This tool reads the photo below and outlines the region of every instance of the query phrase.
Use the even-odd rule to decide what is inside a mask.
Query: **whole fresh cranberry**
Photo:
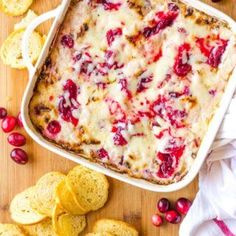
[[[17,122],[18,126],[22,128],[23,127],[22,116],[21,118],[21,114],[20,111],[17,117]]]
[[[74,41],[71,35],[67,34],[69,35],[63,35],[61,39],[61,44],[65,47],[70,48],[70,49],[74,47]]]
[[[15,132],[13,133],[11,133],[8,137],[8,139],[7,139],[10,144],[17,147],[20,147],[26,144],[26,139],[22,134]]]
[[[59,122],[55,120],[52,121],[48,124],[47,129],[50,133],[54,135],[58,134],[61,130],[61,126]]]
[[[173,224],[177,224],[180,223],[181,219],[181,216],[180,215],[177,211],[173,210],[169,210],[171,211],[167,211],[165,214],[165,217],[166,221]]]
[[[192,202],[189,200],[185,198],[179,198],[176,202],[175,206],[177,211],[182,214],[186,215],[191,206]]]
[[[152,224],[157,227],[161,226],[163,224],[163,220],[161,216],[157,214],[154,214],[151,219],[152,219]]]
[[[7,117],[3,119],[1,126],[3,131],[6,133],[8,133],[12,131],[15,127],[17,123],[17,119],[15,117],[11,116],[7,116]]]
[[[0,108],[0,119],[4,119],[7,115],[7,110],[5,108],[1,107]]]
[[[167,212],[170,208],[170,204],[169,200],[165,198],[162,198],[158,201],[157,206],[158,210],[162,213],[163,213]]]
[[[18,164],[24,165],[25,164],[28,162],[28,157],[27,153],[23,150],[19,148],[15,148],[15,150],[14,148],[10,154],[10,156],[14,162],[15,161]]]

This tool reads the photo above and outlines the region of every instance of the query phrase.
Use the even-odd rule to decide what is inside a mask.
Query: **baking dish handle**
[[[39,25],[48,20],[52,18],[56,18],[60,13],[61,9],[62,11],[62,6],[60,5],[55,9],[51,11],[45,13],[39,16],[30,23],[26,29],[23,36],[22,41],[22,56],[25,64],[27,68],[29,73],[29,76],[31,79],[34,74],[36,69],[33,65],[30,59],[29,52],[29,40],[33,32]]]

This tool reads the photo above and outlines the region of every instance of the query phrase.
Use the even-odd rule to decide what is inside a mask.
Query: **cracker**
[[[13,220],[17,223],[26,225],[38,223],[46,218],[46,216],[39,213],[32,208],[30,203],[32,198],[34,195],[34,191],[35,187],[31,187],[16,195],[12,201],[10,205],[10,211],[12,220]]]
[[[50,217],[52,216],[53,210],[56,203],[55,196],[55,191],[57,186],[65,177],[65,175],[59,172],[49,172],[40,178],[36,184],[36,187],[34,193],[34,197],[31,202],[31,206],[39,212]]]
[[[14,16],[19,16],[25,13],[29,8],[33,2],[33,0],[0,0],[0,10],[1,10],[5,13]]]
[[[107,219],[102,219],[98,221],[97,221],[94,226],[93,228],[93,232],[98,233],[105,233],[103,232],[109,233],[115,236],[138,236],[138,231],[132,226],[122,221],[113,220]]]
[[[61,209],[59,205],[56,205],[54,209],[52,220],[53,222],[53,227],[58,236],[77,236],[83,231],[86,226],[86,220],[85,216],[77,216],[64,212],[62,208]]]
[[[25,235],[19,226],[12,224],[0,224],[0,235],[3,236],[25,236]]]
[[[104,232],[100,233],[89,233],[84,236],[114,236],[112,234]]]
[[[69,213],[73,214],[74,215],[83,215],[87,213],[87,211],[82,208],[77,201],[76,196],[72,191],[70,191],[66,184],[65,180],[62,180],[58,185],[56,188],[56,200],[63,209]]]
[[[109,183],[108,182],[107,178],[102,174],[79,165],[72,169],[68,174],[66,178],[67,183],[69,187],[76,195],[78,201],[82,208],[88,211],[95,210],[96,210],[104,206],[108,198]]]
[[[0,56],[4,64],[7,65],[11,66],[12,68],[21,69],[26,68],[22,55],[21,45],[24,32],[24,30],[21,30],[23,29],[12,32],[3,43],[0,50]],[[43,46],[44,41],[40,34],[36,32],[33,32],[30,39],[29,52],[30,57],[32,63],[36,62],[41,52],[41,50]]]
[[[50,220],[49,218],[37,224],[25,226],[22,226],[22,227],[24,231],[27,235],[28,236],[57,236],[57,235],[53,229],[52,224],[51,218]]]

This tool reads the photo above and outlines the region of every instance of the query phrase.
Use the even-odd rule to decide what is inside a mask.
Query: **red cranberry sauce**
[[[111,29],[107,31],[106,36],[108,45],[111,46],[113,42],[116,38],[117,37],[121,36],[122,34],[122,29],[120,28],[114,28],[116,29]]]
[[[119,132],[116,132],[113,138],[114,144],[117,146],[123,146],[127,144],[128,143],[121,133],[121,131],[117,131]]]
[[[104,8],[104,10],[111,11],[116,11],[120,9],[118,8],[120,8],[122,4],[118,2],[116,3],[111,2],[107,0],[97,0],[98,5],[99,4],[102,4]]]
[[[105,159],[103,158],[109,159],[109,156],[107,151],[103,148],[102,148],[98,150],[97,149],[97,154],[100,159]]]
[[[119,83],[121,87],[121,91],[124,91],[128,99],[132,99],[132,97],[133,97],[131,92],[128,87],[128,82],[126,78],[122,79],[121,80],[120,78]]]
[[[107,76],[110,70],[115,70],[120,69],[124,66],[123,64],[119,64],[117,60],[116,59],[116,54],[114,51],[110,50],[106,50],[104,54],[104,58],[100,58],[103,60],[99,61],[95,54],[95,57],[92,57],[89,51],[86,49],[76,53],[73,58],[74,62],[74,68],[78,73],[79,76],[83,76],[87,81],[93,74],[93,77],[99,76],[97,77],[106,76]]]
[[[221,62],[222,55],[223,55],[228,44],[228,40],[221,39],[218,34],[218,36],[215,38],[210,37],[212,36],[208,36],[205,38],[197,38],[196,43],[200,50],[202,54],[206,57],[207,57],[206,63],[210,65],[210,66],[214,68],[218,68],[218,67]]]
[[[164,11],[158,12],[157,11],[156,15],[155,19],[151,22],[151,26],[148,26],[144,28],[142,33],[145,38],[148,38],[157,34],[162,30],[172,25],[179,14],[178,9],[176,10],[171,9],[167,12],[162,12]]]
[[[165,148],[165,152],[158,152],[157,155],[158,160],[161,162],[160,167],[157,173],[158,177],[163,178],[168,178],[172,176],[173,175],[176,168],[178,166],[179,160],[183,154],[183,153],[185,149],[185,145],[181,145],[179,146],[177,145],[175,140],[174,139],[170,141],[170,147]]]
[[[178,49],[178,53],[175,59],[174,68],[174,73],[178,76],[183,77],[187,76],[187,75],[190,71],[191,73],[192,67],[189,63],[190,56],[189,52],[191,48],[190,49],[190,44],[186,43],[183,43]]]
[[[174,109],[170,100],[170,99],[162,95],[159,95],[157,99],[150,105],[148,113],[146,113],[146,115],[149,114],[148,116],[149,118],[157,116],[169,122],[170,122],[171,125],[176,128],[181,128],[185,126],[184,124],[184,120],[187,115],[188,114],[184,111],[186,110],[180,110]]]
[[[177,92],[173,91],[169,92],[169,96],[172,98],[178,98],[182,96],[189,96],[190,94],[190,90],[188,86],[185,86],[183,90],[184,91]]]
[[[111,132],[114,133],[113,140],[114,144],[117,146],[123,146],[127,144],[128,143],[126,139],[124,137],[122,133],[122,131],[126,130],[127,128],[127,117],[121,106],[118,102],[111,99],[106,99],[109,109],[109,111],[114,120],[113,121],[113,126]]]
[[[77,100],[77,97],[79,93],[79,89],[75,83],[71,80],[69,80],[71,79],[67,80],[63,87],[64,92],[68,92],[69,94],[69,99],[68,97],[69,102],[66,101],[65,95],[62,95],[59,102],[58,109],[62,119],[68,122],[70,122],[75,126],[77,126],[78,122],[78,119],[73,116],[72,111],[75,109],[79,108],[79,104],[80,105]]]
[[[139,76],[138,81],[139,79],[137,86],[137,93],[139,93],[143,92],[147,89],[148,89],[149,84],[153,81],[153,77],[152,73],[151,75],[146,75],[145,71],[144,73]]]

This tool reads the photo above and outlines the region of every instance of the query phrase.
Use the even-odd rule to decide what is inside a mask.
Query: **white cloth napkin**
[[[199,191],[187,215],[184,219],[180,227],[179,236],[236,236],[236,97],[232,101],[230,106],[212,147],[212,151],[200,171],[199,176]]]

